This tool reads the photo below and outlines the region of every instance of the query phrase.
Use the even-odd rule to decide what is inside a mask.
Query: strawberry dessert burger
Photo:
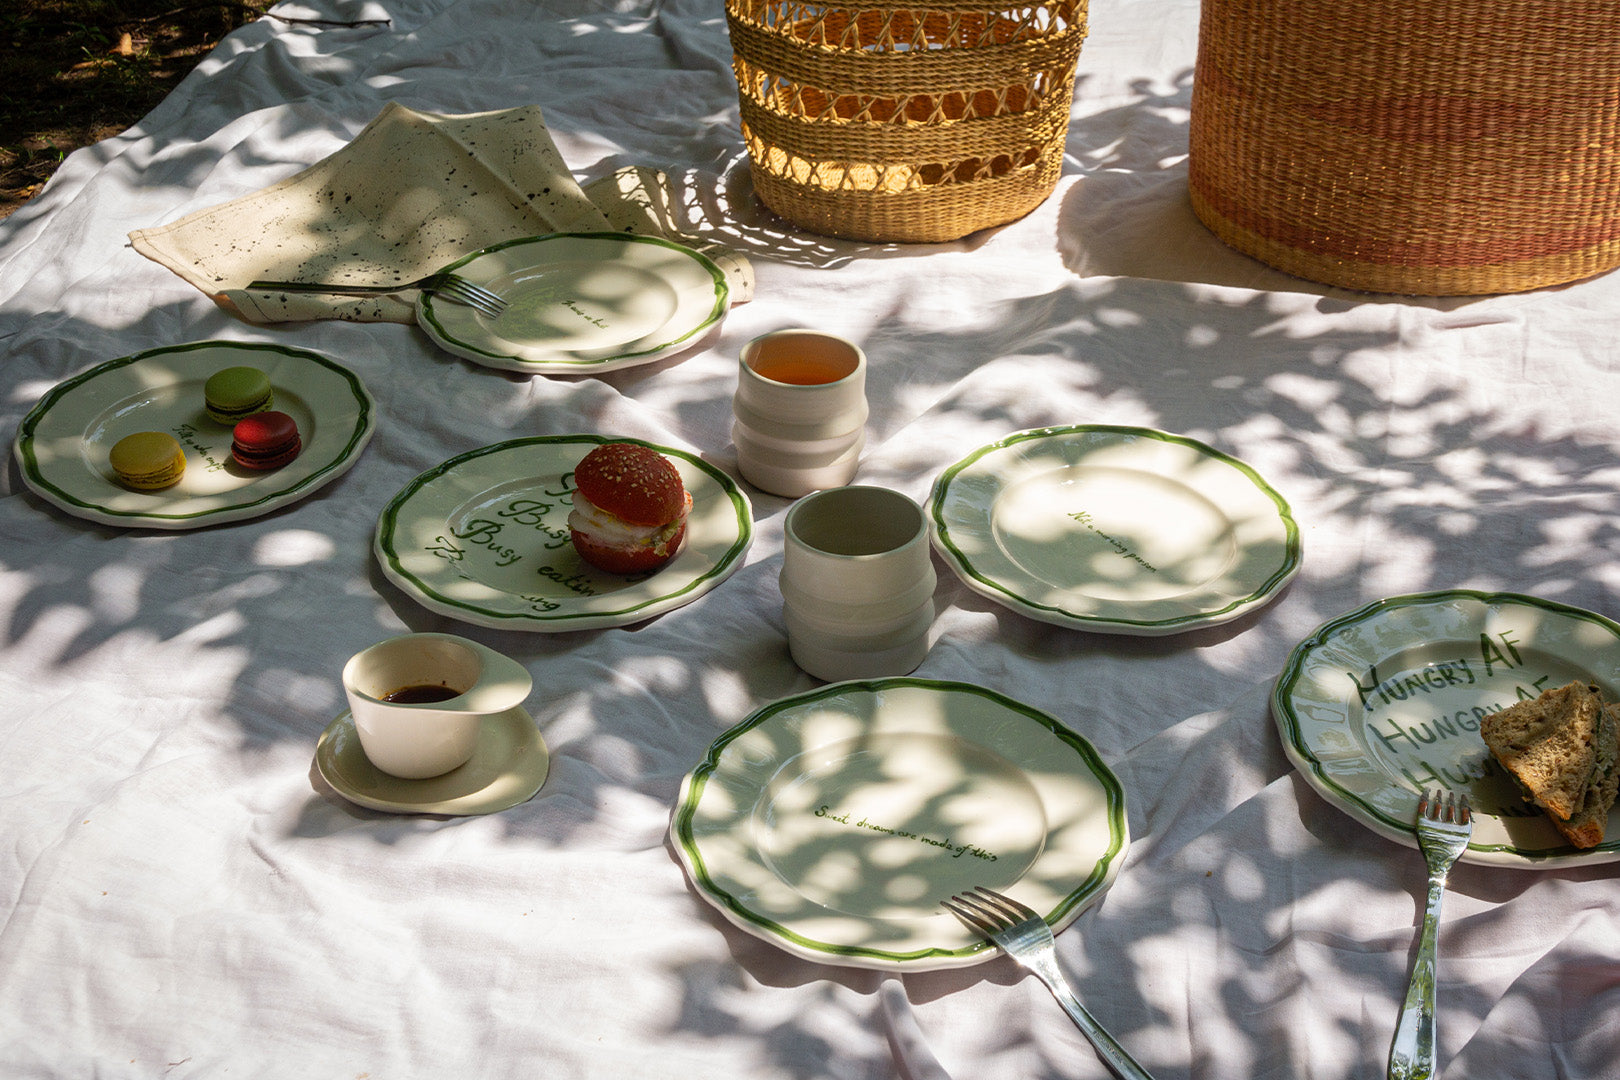
[[[573,545],[586,562],[609,573],[628,574],[656,570],[675,556],[684,538],[692,500],[675,468],[665,457],[645,446],[627,443],[610,443],[595,448],[580,461],[574,472],[576,489],[568,522]]]

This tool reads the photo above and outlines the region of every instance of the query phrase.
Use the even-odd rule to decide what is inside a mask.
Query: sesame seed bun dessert
[[[248,416],[271,408],[274,401],[273,388],[267,375],[259,369],[249,366],[234,366],[221,369],[208,378],[204,386],[205,407],[211,419],[230,427]]]
[[[250,416],[237,423],[233,430],[232,457],[243,468],[262,471],[278,469],[295,459],[301,451],[301,436],[295,420],[283,411],[267,410]]]
[[[149,491],[170,487],[180,480],[186,468],[186,460],[179,442],[166,432],[142,431],[122,437],[109,450],[109,463],[121,484],[134,490]]]
[[[1481,718],[1480,732],[1493,758],[1516,783],[1526,800],[1538,807],[1558,830],[1577,848],[1592,848],[1603,841],[1609,814],[1620,788],[1620,705],[1606,703],[1596,687],[1575,681]]]
[[[573,473],[576,489],[568,524],[574,547],[586,562],[609,573],[628,574],[657,570],[676,555],[684,539],[692,501],[672,463],[649,447],[628,443],[608,443],[594,449],[581,460]]]

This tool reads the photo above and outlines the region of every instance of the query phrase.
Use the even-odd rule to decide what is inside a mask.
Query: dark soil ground
[[[41,188],[69,152],[127,130],[156,105],[228,32],[261,16],[275,0],[228,0],[224,2],[184,4],[179,0],[0,0],[0,219],[15,211]]]

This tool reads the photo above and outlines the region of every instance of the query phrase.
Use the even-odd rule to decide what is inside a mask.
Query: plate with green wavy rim
[[[752,538],[751,504],[732,478],[693,454],[631,438],[580,434],[521,438],[479,448],[449,460],[411,480],[384,508],[374,535],[373,550],[386,576],[423,606],[465,622],[502,629],[550,632],[628,625],[690,603],[738,570]],[[645,445],[668,458],[694,500],[682,546],[672,561],[652,573],[611,575],[586,564],[573,548],[567,524],[574,491],[572,471],[589,450],[611,441]]]
[[[377,409],[358,377],[335,361],[314,352],[277,345],[210,340],[157,348],[97,365],[51,389],[22,421],[13,446],[25,483],[36,493],[69,514],[105,524],[180,531],[257,517],[308,496],[352,468],[374,432]],[[274,471],[245,470],[231,460],[232,428],[207,417],[202,389],[209,376],[224,367],[255,366],[268,375],[275,395],[273,407],[295,418],[304,446],[296,460]],[[107,460],[110,447],[125,435],[144,430],[165,431],[179,440],[188,463],[180,482],[159,491],[133,491],[120,484]]]
[[[1415,849],[1415,808],[1421,790],[1439,788],[1467,794],[1473,810],[1473,831],[1464,862],[1530,868],[1620,860],[1620,809],[1611,815],[1604,843],[1585,851],[1570,846],[1537,809],[1525,803],[1511,779],[1491,759],[1478,729],[1482,717],[1575,679],[1594,684],[1613,702],[1620,684],[1620,625],[1591,611],[1518,593],[1449,590],[1385,598],[1325,623],[1296,647],[1273,689],[1272,710],[1286,753],[1308,782],[1330,802],[1379,834]]]
[[[968,966],[995,956],[995,948],[939,907],[940,900],[981,884],[1024,901],[1060,931],[1103,894],[1124,861],[1129,842],[1123,789],[1086,739],[1042,711],[972,684],[904,677],[836,683],[767,705],[722,735],[683,782],[669,826],[673,849],[697,892],[735,926],[810,961],[883,970],[927,970]]]
[[[695,344],[699,336],[720,323],[729,308],[729,287],[723,271],[702,253],[658,237],[610,233],[561,233],[511,240],[477,251],[443,268],[494,291],[507,301],[507,308],[495,318],[424,291],[417,298],[417,321],[430,338],[448,352],[487,367],[541,374],[592,373],[656,361]]]
[[[1105,425],[1077,425],[1021,431],[980,448],[946,470],[934,484],[928,509],[933,545],[968,587],[1022,614],[1044,622],[1103,633],[1142,636],[1167,635],[1231,621],[1269,602],[1297,574],[1301,556],[1299,531],[1285,500],[1248,465],[1197,440],[1147,428]]]

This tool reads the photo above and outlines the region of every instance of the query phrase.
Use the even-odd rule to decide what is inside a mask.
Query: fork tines
[[[981,886],[977,886],[969,892],[954,895],[950,899],[941,901],[942,906],[986,935],[1011,923],[1035,917],[1036,911],[1011,898]]]
[[[1460,796],[1450,792],[1443,792],[1436,788],[1432,795],[1426,790],[1420,794],[1418,809],[1420,815],[1434,820],[1457,824],[1468,824],[1471,817],[1471,810],[1466,793]]]

